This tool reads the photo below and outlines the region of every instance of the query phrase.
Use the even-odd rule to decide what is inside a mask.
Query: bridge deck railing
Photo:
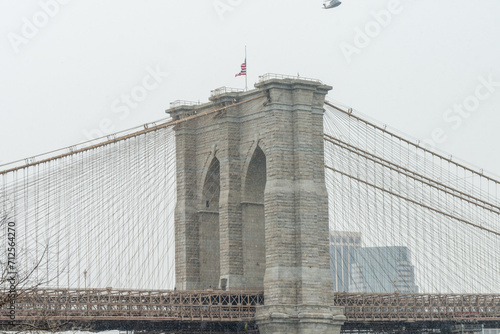
[[[401,293],[387,294],[371,294],[335,293],[335,304],[344,306],[347,319],[354,322],[363,321],[470,321],[474,320],[495,321],[500,320],[500,295],[449,294],[405,294]]]
[[[20,320],[24,319],[31,320],[39,318],[48,319],[92,319],[111,320],[119,318],[152,320],[225,321],[249,321],[255,316],[256,306],[263,303],[263,294],[260,290],[256,292],[246,291],[159,291],[144,291],[93,289],[83,290],[42,289],[27,291],[20,291],[14,303],[16,319]],[[8,320],[8,308],[10,304],[4,297],[4,305],[0,319]]]
[[[37,289],[18,292],[18,296],[14,301],[16,320],[53,319],[72,320],[112,320],[129,319],[158,321],[163,320],[190,321],[250,321],[254,319],[257,307],[264,304],[263,291],[232,291],[210,290],[199,291],[145,290],[76,289]],[[345,313],[348,322],[427,321],[500,321],[500,295],[446,294],[405,294],[401,293],[387,294],[335,293],[334,304],[345,308]],[[11,302],[7,299],[7,292],[0,292],[1,307],[0,320],[8,321]]]

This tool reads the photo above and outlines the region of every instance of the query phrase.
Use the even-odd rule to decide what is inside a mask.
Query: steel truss
[[[389,321],[400,322],[425,322],[434,321],[443,322],[500,321],[500,295],[448,294],[406,294],[402,293],[386,294],[373,294],[335,293],[335,304],[345,306],[345,312],[348,322],[385,322]]]
[[[154,291],[98,289],[35,289],[27,291],[18,291],[18,296],[15,301],[15,319],[21,321],[30,321],[42,318],[53,320],[82,321],[117,320],[129,320],[162,321],[168,320],[183,321],[203,321],[230,322],[249,321],[254,318],[257,305],[263,304],[263,294],[260,290],[256,292],[248,291],[183,291],[160,290]],[[3,308],[0,320],[5,321],[9,320],[7,307],[11,304],[4,299]]]
[[[143,321],[232,322],[254,322],[256,308],[264,303],[263,291],[226,291],[216,290],[194,291],[155,290],[71,289],[32,289],[17,291],[17,297],[12,304],[8,298],[8,291],[2,291],[0,296],[1,310],[0,321],[9,322],[10,306],[14,304],[16,321],[34,321],[38,319],[70,321],[115,321],[120,320]],[[386,294],[334,293],[334,305],[345,307],[347,323],[378,323],[392,322],[396,323],[433,322],[500,322],[500,295],[448,294],[406,294],[402,293]]]

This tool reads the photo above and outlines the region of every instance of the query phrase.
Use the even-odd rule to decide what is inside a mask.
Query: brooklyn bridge
[[[102,138],[1,166],[0,198],[3,287],[0,320],[4,329],[110,329],[180,333],[210,332],[303,333],[431,332],[435,333],[474,332],[500,326],[500,221],[499,180],[453,157],[432,150],[339,103],[324,99],[332,87],[313,79],[267,74],[249,91],[222,87],[211,92],[209,103],[178,101],[171,103],[167,118]]]

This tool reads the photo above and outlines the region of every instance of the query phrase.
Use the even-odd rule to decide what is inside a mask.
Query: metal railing
[[[223,86],[225,87],[221,87],[214,90],[211,90],[211,97],[219,96],[219,95],[227,93],[235,93],[244,92],[244,89],[234,88],[227,87]]]
[[[25,291],[18,291],[18,296],[15,300],[15,318],[19,321],[54,320],[75,321],[126,320],[157,321],[194,321],[227,322],[254,321],[257,306],[264,304],[263,291],[230,291],[214,290],[192,291],[152,290],[74,289],[35,289]],[[347,323],[392,322],[441,322],[500,321],[500,295],[448,294],[406,294],[402,293],[386,294],[351,293],[334,293],[334,304],[345,308]],[[9,321],[9,308],[8,291],[1,291],[0,296],[2,308],[0,312],[0,321]]]
[[[267,73],[265,74],[258,77],[259,84],[260,83],[268,80],[275,79],[289,79],[298,80],[296,79],[302,80],[320,83],[322,83],[320,80],[311,78],[304,77],[298,76],[300,75],[295,76],[279,74],[271,73]]]
[[[196,106],[202,104],[198,101],[199,102],[192,101],[180,100],[176,100],[170,103],[170,108],[172,108],[180,106]]]
[[[438,321],[442,322],[457,321],[500,321],[500,295],[449,294],[406,294],[402,293],[386,294],[375,294],[335,293],[335,305],[344,306],[347,322],[389,322],[393,321],[410,322]]]
[[[242,292],[215,290],[196,291],[142,290],[80,289],[76,290],[54,289],[35,289],[27,291],[18,291],[18,296],[15,300],[15,320],[22,321],[53,320],[78,321],[124,320],[159,321],[211,321],[220,322],[249,321],[254,318],[257,305],[263,305],[263,291],[257,291],[253,293],[248,291]],[[7,292],[2,292],[0,299],[4,301],[0,316],[0,321],[9,321],[9,308],[10,302],[6,300]]]

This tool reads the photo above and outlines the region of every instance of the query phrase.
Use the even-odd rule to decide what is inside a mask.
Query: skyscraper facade
[[[368,247],[362,247],[362,242],[361,233],[357,232],[343,231],[330,231],[330,250],[331,272],[334,284],[334,291],[343,292],[386,293],[400,292],[401,293],[418,293],[418,287],[415,283],[414,267],[411,262],[411,254],[409,248],[402,246]]]
[[[356,249],[358,249],[361,245],[361,233],[355,232],[334,231],[330,231],[330,244],[331,266],[331,270],[334,283],[334,291],[341,292],[346,292],[350,291],[350,286],[352,270],[354,263]]]
[[[407,247],[399,246],[388,246],[386,247],[373,247],[357,248],[354,254],[354,259],[351,268],[351,273],[350,292],[357,292],[380,293],[391,293],[395,292],[406,293],[418,293],[418,287],[415,283],[414,267],[411,263],[410,251]]]

